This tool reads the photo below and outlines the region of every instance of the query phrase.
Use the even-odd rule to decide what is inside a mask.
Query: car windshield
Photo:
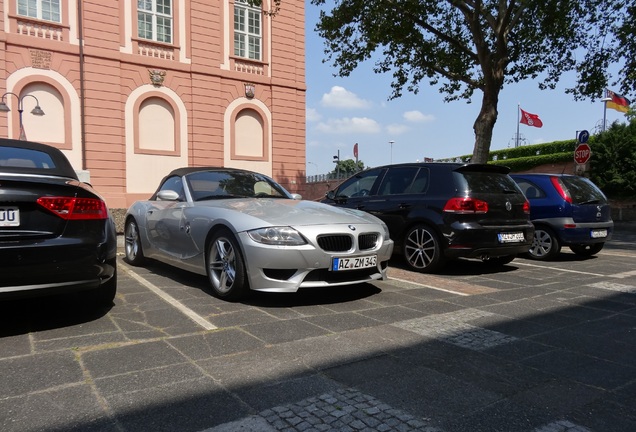
[[[266,176],[252,172],[228,170],[229,171],[202,171],[189,174],[185,176],[186,181],[191,192],[192,197],[194,201],[213,199],[240,198],[291,198],[288,192],[282,187]]]
[[[578,176],[564,176],[560,178],[566,187],[572,199],[572,204],[603,204],[607,203],[607,199],[600,189],[586,178]]]

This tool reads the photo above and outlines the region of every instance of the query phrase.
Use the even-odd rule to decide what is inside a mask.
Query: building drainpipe
[[[87,160],[86,155],[86,143],[85,116],[85,91],[84,86],[85,82],[84,69],[84,57],[83,24],[83,19],[82,0],[78,0],[78,5],[77,9],[78,13],[78,26],[79,48],[79,62],[80,84],[80,108],[81,148],[82,170],[87,170],[86,164]]]

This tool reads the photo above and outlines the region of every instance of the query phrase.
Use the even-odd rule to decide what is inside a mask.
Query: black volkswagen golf
[[[104,201],[90,185],[80,181],[65,155],[57,148],[39,143],[6,139],[0,139],[0,298],[11,298],[20,296],[43,295],[82,290],[92,291],[98,304],[111,305],[116,293],[116,262],[117,242],[114,222]]]
[[[526,253],[532,242],[534,229],[529,217],[530,208],[527,200],[517,185],[508,174],[509,168],[500,166],[480,164],[438,163],[408,163],[373,168],[359,173],[346,180],[336,189],[328,192],[323,202],[338,206],[364,210],[382,219],[387,225],[396,245],[394,253],[401,254],[410,268],[420,272],[434,272],[447,260],[457,258],[479,258],[493,265],[503,265],[509,263],[519,254]]]

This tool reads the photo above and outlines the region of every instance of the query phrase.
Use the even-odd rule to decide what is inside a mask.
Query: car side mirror
[[[292,194],[291,195],[293,200],[302,200],[302,196],[300,194],[294,193]]]
[[[179,199],[179,195],[176,191],[170,190],[162,190],[157,193],[157,198],[163,201],[178,201]]]
[[[326,193],[326,198],[335,201],[336,195],[334,190],[331,190]]]

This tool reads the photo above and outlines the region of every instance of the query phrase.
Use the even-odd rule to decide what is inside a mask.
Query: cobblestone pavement
[[[632,432],[636,430],[636,272],[636,232],[622,230],[598,256],[585,261],[566,251],[554,261],[545,263],[519,259],[501,268],[492,269],[476,261],[460,261],[436,275],[413,274],[396,265],[389,269],[390,280],[338,290],[323,290],[295,295],[256,295],[246,303],[228,303],[209,296],[206,279],[157,264],[135,269],[121,262],[118,294],[113,308],[97,311],[85,309],[80,296],[0,303],[0,432],[174,432],[245,432],[384,431],[461,432]]]
[[[249,418],[208,429],[204,432],[369,432],[445,432],[441,429],[430,425],[430,419],[415,417],[405,412],[396,409],[370,396],[362,394],[354,389],[341,389],[334,392],[307,399],[296,403],[269,409]],[[589,429],[565,420],[559,420],[536,428],[533,432],[591,432]]]

